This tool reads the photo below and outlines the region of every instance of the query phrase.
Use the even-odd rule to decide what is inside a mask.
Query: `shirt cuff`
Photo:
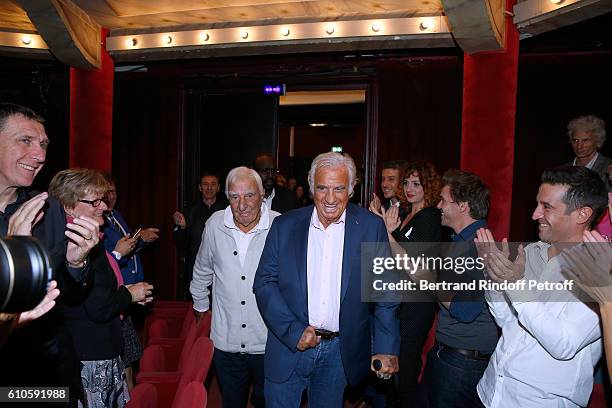
[[[114,258],[118,261],[120,261],[122,257],[122,255],[117,251],[112,251],[112,254]]]

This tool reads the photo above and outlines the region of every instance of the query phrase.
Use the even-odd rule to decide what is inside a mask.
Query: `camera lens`
[[[52,268],[47,253],[38,241],[34,237],[18,236],[13,236],[8,238],[0,239],[0,311],[7,312],[20,312],[33,309],[45,296],[48,282],[52,279]]]

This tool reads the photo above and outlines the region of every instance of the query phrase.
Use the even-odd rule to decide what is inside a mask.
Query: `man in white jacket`
[[[212,319],[211,338],[215,346],[213,361],[216,371],[225,408],[244,408],[247,404],[250,378],[253,384],[252,404],[257,408],[264,407],[264,355],[267,336],[267,329],[259,312],[252,289],[255,274],[272,220],[280,214],[268,209],[264,202],[264,191],[261,178],[257,172],[244,166],[230,170],[226,180],[226,195],[230,204],[226,209],[215,212],[206,223],[202,240],[195,262],[190,288],[197,322],[201,319],[202,314],[209,309],[209,287],[212,282]]]

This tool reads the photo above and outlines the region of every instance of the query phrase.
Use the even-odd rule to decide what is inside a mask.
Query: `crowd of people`
[[[584,407],[589,403],[595,370],[605,349],[612,354],[612,251],[608,238],[612,232],[608,203],[612,201],[612,161],[598,152],[605,141],[605,122],[591,114],[568,123],[568,139],[577,157],[571,163],[543,171],[532,217],[538,227],[540,241],[512,249],[505,238],[498,243],[487,225],[491,192],[478,174],[452,169],[440,174],[432,162],[395,160],[383,164],[380,183],[382,198],[374,195],[366,208],[350,202],[359,175],[354,162],[347,154],[326,152],[313,159],[305,187],[279,176],[273,155],[257,155],[251,167],[232,168],[223,183],[217,174],[205,173],[199,180],[200,201],[174,216],[174,241],[186,252],[185,289],[191,298],[197,323],[208,310],[212,310],[211,337],[215,347],[213,363],[225,408],[253,407],[301,407],[305,391],[309,407],[342,407],[347,387],[358,390],[371,406],[432,407]],[[131,368],[143,351],[132,321],[153,298],[153,285],[146,282],[140,256],[142,249],[159,238],[158,228],[131,229],[116,207],[116,180],[94,169],[67,169],[55,174],[46,193],[33,192],[30,186],[46,161],[48,141],[41,117],[26,107],[0,102],[0,235],[33,235],[48,251],[55,275],[42,302],[30,312],[0,314],[2,385],[59,386],[70,388],[68,406],[123,407],[134,384]],[[398,300],[395,292],[371,293],[364,286],[376,260],[402,258],[450,259],[450,266],[390,268],[392,280],[415,283],[417,288]],[[436,336],[423,368],[421,358],[433,324]],[[465,258],[483,261],[466,265]],[[576,284],[557,286],[569,279]],[[488,285],[469,285],[484,280]]]

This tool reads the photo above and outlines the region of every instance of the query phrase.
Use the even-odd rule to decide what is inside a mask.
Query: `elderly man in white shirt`
[[[606,188],[596,173],[584,167],[566,167],[545,170],[537,197],[537,206],[532,216],[539,224],[539,236],[541,241],[519,249],[519,254],[514,262],[509,261],[507,247],[501,252],[493,244],[493,238],[489,230],[478,230],[477,245],[486,257],[487,273],[493,282],[516,282],[519,287],[501,292],[491,290],[486,294],[490,309],[503,334],[477,388],[479,396],[486,408],[519,407],[583,407],[587,405],[593,386],[593,370],[602,355],[602,342],[598,316],[592,309],[577,298],[568,285],[551,290],[543,287],[529,289],[529,282],[565,283],[560,271],[559,254],[564,248],[581,242],[584,231],[593,228],[605,207],[607,199]]]
[[[211,338],[215,346],[213,359],[225,408],[244,408],[247,404],[250,379],[253,383],[252,404],[257,408],[264,407],[264,355],[267,336],[267,329],[258,310],[252,287],[255,274],[272,220],[280,213],[269,210],[264,202],[264,193],[261,178],[256,171],[243,167],[237,167],[230,171],[226,180],[226,194],[231,206],[214,213],[206,223],[202,241],[196,258],[190,290],[193,298],[197,322],[209,307],[209,287],[212,282],[212,317]]]

